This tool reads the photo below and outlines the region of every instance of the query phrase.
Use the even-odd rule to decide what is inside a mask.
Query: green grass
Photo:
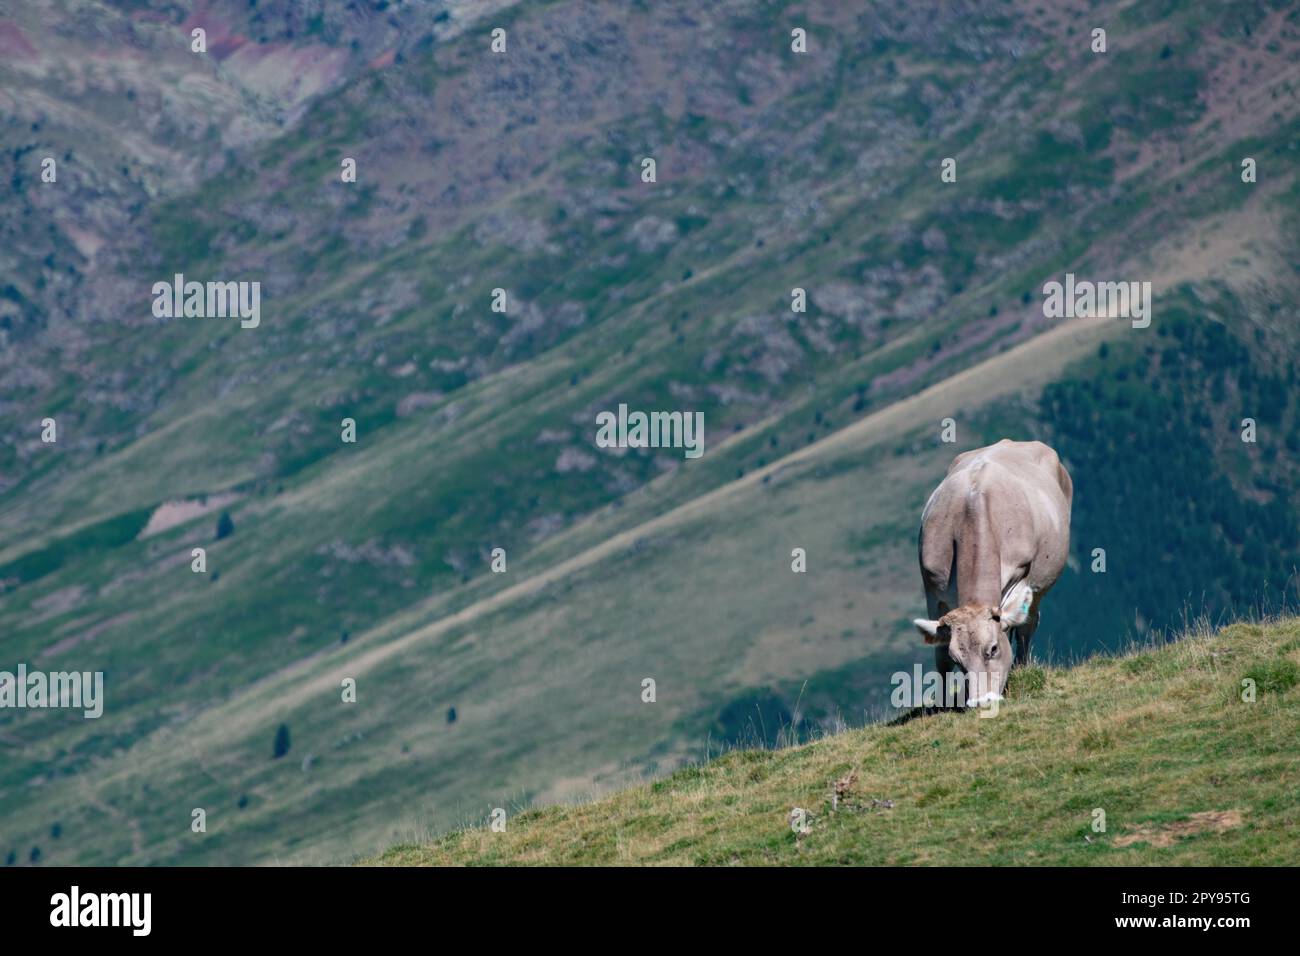
[[[22,582],[32,581],[58,570],[66,562],[84,554],[94,554],[128,544],[145,528],[152,509],[141,509],[120,514],[85,527],[71,534],[61,537],[41,549],[32,551],[13,561],[0,565],[0,579],[15,579]]]
[[[1072,668],[1033,667],[1019,673],[997,717],[948,712],[892,726],[876,725],[780,751],[740,751],[594,802],[530,810],[509,819],[502,833],[485,826],[451,833],[426,844],[399,845],[367,863],[386,865],[534,864],[1089,865],[1297,865],[1300,847],[1291,837],[1300,821],[1295,738],[1300,726],[1300,692],[1295,692],[1300,618],[1292,617],[1190,635],[1162,647],[1113,658],[1096,658]],[[1236,692],[1243,677],[1253,677],[1265,693],[1248,703]],[[788,821],[796,807],[807,812],[807,833],[796,833]]]

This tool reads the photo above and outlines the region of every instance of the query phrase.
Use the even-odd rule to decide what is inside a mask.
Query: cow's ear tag
[[[1020,626],[1028,620],[1033,598],[1033,591],[1026,583],[1022,581],[1010,589],[1003,600],[1001,622],[1004,628],[1009,628]]]

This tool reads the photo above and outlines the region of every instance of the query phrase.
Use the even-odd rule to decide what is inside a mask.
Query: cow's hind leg
[[[1014,661],[1014,666],[1023,666],[1028,664],[1030,655],[1030,643],[1039,623],[1038,608],[1034,608],[1031,612],[1029,619],[1022,625],[1011,630],[1015,642]]]

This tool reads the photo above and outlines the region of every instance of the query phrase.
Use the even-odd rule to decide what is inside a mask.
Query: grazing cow
[[[927,643],[936,645],[936,665],[946,684],[948,671],[960,667],[984,692],[972,704],[1000,700],[1012,665],[1009,636],[1016,638],[1015,665],[1027,661],[1030,641],[1038,625],[1040,600],[1060,576],[1068,555],[1072,480],[1053,449],[1039,442],[1018,442],[1005,439],[994,445],[959,454],[923,509],[918,545],[921,571],[929,618],[913,621]]]

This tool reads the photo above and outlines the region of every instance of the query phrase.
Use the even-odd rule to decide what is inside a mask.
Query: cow
[[[965,671],[967,685],[979,689],[966,703],[987,704],[1001,699],[1012,666],[1011,637],[1015,642],[1014,665],[1028,661],[1030,641],[1038,625],[1040,601],[1058,579],[1067,560],[1073,488],[1071,478],[1053,449],[1041,442],[1003,441],[957,455],[923,509],[918,540],[919,563],[929,618],[913,621],[926,643],[935,645],[936,665],[946,688],[950,670]]]

